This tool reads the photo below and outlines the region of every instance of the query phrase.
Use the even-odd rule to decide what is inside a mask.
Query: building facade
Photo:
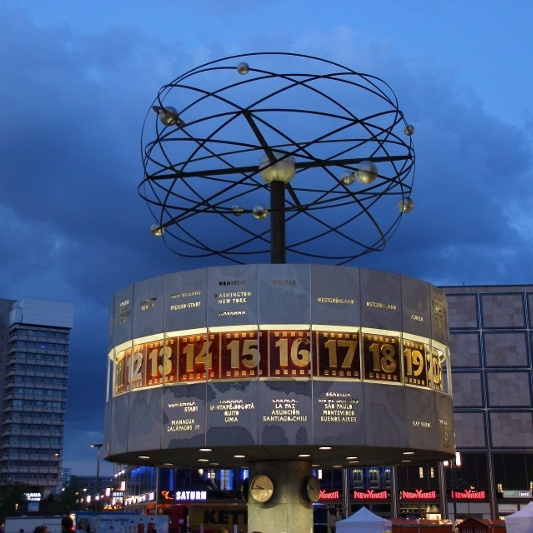
[[[350,511],[354,512],[363,505],[384,516],[391,516],[395,504],[400,517],[448,518],[498,518],[517,511],[533,500],[533,285],[459,286],[443,287],[448,303],[456,446],[459,453],[458,460],[447,464],[435,463],[357,468],[349,469],[348,476],[339,469],[317,471],[323,491],[318,505],[334,510],[343,510],[343,490],[349,490]],[[150,493],[153,499],[158,493],[160,503],[163,491],[182,495],[203,489],[202,496],[209,501],[222,490],[235,497],[245,477],[242,471],[192,470],[171,471],[159,474],[159,491],[155,490],[155,469],[137,467],[122,472],[118,479],[125,481],[126,508],[132,503],[145,501]],[[138,483],[142,471],[144,483]]]
[[[73,306],[69,303],[29,299],[18,300],[0,300],[0,482],[18,482],[27,484],[30,491],[40,493],[43,497],[60,484],[66,402],[69,338],[73,322]]]
[[[461,453],[461,465],[456,467],[455,479],[449,480],[462,488],[466,488],[486,496],[485,500],[456,501],[457,515],[479,515],[496,517],[517,511],[532,499],[533,481],[533,404],[532,399],[533,367],[532,363],[533,301],[533,285],[517,285],[513,286],[475,286],[445,287],[448,299],[451,342],[454,409],[457,448]]]

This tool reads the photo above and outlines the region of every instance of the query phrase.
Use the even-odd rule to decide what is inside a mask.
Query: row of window
[[[42,396],[58,398],[66,398],[66,391],[60,390],[55,390],[38,388],[22,387],[12,387],[9,383],[6,389],[6,394],[13,394],[19,396]]]
[[[12,378],[8,379],[7,383],[8,387],[10,385],[29,386],[33,383],[42,385],[43,381],[42,376],[23,376],[17,375]],[[48,385],[52,385],[66,387],[67,383],[66,378],[56,377],[49,377],[45,380]]]
[[[49,423],[45,424],[25,423],[6,423],[3,427],[3,431],[17,432],[24,431],[49,431],[62,432],[62,424],[53,425]]]
[[[42,362],[47,365],[66,365],[68,362],[68,353],[61,354],[39,353],[30,351],[28,352],[13,352],[9,354],[9,362],[14,363],[26,360],[30,361],[33,363],[38,362]]]
[[[11,337],[18,335],[22,335],[39,337],[46,338],[63,339],[68,341],[69,337],[69,333],[62,331],[50,329],[30,329],[20,328],[14,327],[11,332]]]
[[[38,444],[41,446],[61,446],[63,441],[61,437],[42,436],[20,435],[10,435],[12,436],[2,438],[2,445],[7,444],[14,446],[21,445],[25,445],[29,446],[32,444]]]
[[[64,414],[60,413],[39,412],[31,413],[16,411],[11,411],[10,418],[13,423],[19,422],[38,421],[44,419],[50,422],[54,423],[60,423],[64,422]]]
[[[449,315],[450,328],[463,329],[520,329],[524,329],[533,326],[532,299],[533,294],[529,292],[518,291],[500,292],[485,292],[473,293],[455,292],[454,288],[450,288],[446,295],[449,305],[449,309],[455,311]]]
[[[504,490],[531,490],[533,486],[533,453],[493,453],[492,457],[493,467],[493,475],[498,493]],[[462,490],[468,489],[489,490],[489,466],[487,453],[461,453],[461,466],[445,467],[446,483],[447,487]],[[439,489],[438,470],[438,464],[433,464],[402,466],[397,467],[397,480],[399,488],[422,489]],[[390,489],[390,471],[389,467],[354,468],[352,476],[353,488],[370,489]],[[341,477],[336,476],[336,469],[328,472],[324,471],[323,488],[337,489],[342,487]]]
[[[65,402],[63,401],[32,400],[10,399],[5,402],[5,408],[8,409],[11,407],[26,408],[31,409],[38,408],[63,409],[65,408]]]
[[[50,481],[58,481],[59,477],[59,474],[49,473],[50,474],[42,473],[36,473],[18,472],[14,473],[10,472],[0,474],[0,480],[11,480],[15,478],[17,480],[26,482],[30,484],[37,482]]]
[[[358,489],[370,488],[371,489],[390,488],[391,484],[390,473],[390,467],[373,467],[369,468],[360,468],[352,470],[352,478],[353,488]]]
[[[531,364],[530,358],[532,339],[524,332],[515,331],[491,332],[485,330],[472,332],[451,329],[450,338],[450,348],[452,356],[452,368],[460,367],[507,368],[524,367],[529,368]]]
[[[0,464],[0,469],[12,469],[21,467],[25,467],[56,468],[58,465],[59,457],[56,461],[36,460],[16,460],[2,461]]]
[[[67,367],[59,367],[55,365],[45,364],[25,364],[18,363],[14,364],[10,364],[7,371],[8,373],[12,372],[16,372],[35,373],[47,375],[67,375]]]
[[[54,457],[60,457],[61,448],[57,448],[51,449],[39,448],[11,447],[8,452],[2,452],[2,458],[17,456],[34,455],[42,455]]]
[[[29,348],[45,349],[49,350],[53,349],[62,350],[68,350],[68,343],[59,343],[40,341],[34,341],[18,340],[10,343],[10,350],[14,349]]]

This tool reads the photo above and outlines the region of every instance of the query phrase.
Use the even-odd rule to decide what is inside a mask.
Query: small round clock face
[[[252,497],[258,502],[263,503],[268,501],[272,497],[274,490],[274,486],[272,480],[268,476],[264,475],[259,475],[254,477],[250,483],[249,490]]]
[[[320,482],[318,478],[314,476],[310,476],[307,480],[306,485],[306,493],[309,500],[314,503],[318,501],[320,497]]]

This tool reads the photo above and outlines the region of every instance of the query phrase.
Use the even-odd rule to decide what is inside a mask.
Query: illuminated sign
[[[28,492],[30,493],[25,493],[26,500],[29,501],[41,501],[41,493],[37,492]]]
[[[139,495],[127,497],[125,501],[126,505],[127,505],[146,502],[153,501],[155,500],[155,495],[154,491],[149,493],[144,493]]]
[[[503,497],[506,498],[533,498],[532,491],[522,490],[524,491],[518,490],[504,490],[503,493]]]
[[[431,378],[431,363],[429,353],[429,347],[427,343],[412,340],[404,339],[403,343],[404,361],[404,369],[405,383],[421,386],[428,386]]]
[[[191,490],[189,491],[175,491],[175,501],[202,501],[207,499],[207,491],[195,491]]]
[[[340,496],[339,491],[332,491],[320,490],[320,494],[319,499],[322,500],[335,500],[340,499]]]
[[[421,489],[417,489],[414,491],[410,491],[402,490],[400,493],[400,497],[403,499],[418,500],[437,499],[437,491],[434,490],[430,491],[425,491]]]
[[[357,331],[312,331],[308,329],[260,330],[212,332],[206,328],[203,333],[162,335],[160,340],[145,342],[141,339],[135,340],[128,346],[123,345],[116,353],[114,363],[115,382],[114,395],[142,388],[165,385],[183,384],[211,379],[238,379],[288,377],[327,377],[400,383],[442,390],[442,370],[443,352],[429,345],[429,339],[415,341],[384,331],[380,333],[365,333],[364,329]]]
[[[364,491],[360,491],[354,490],[353,492],[353,496],[355,500],[386,500],[389,496],[387,490],[379,491],[369,490]]]
[[[482,490],[483,491],[477,491],[469,489],[462,491],[450,491],[451,497],[457,499],[480,500],[487,498],[486,491]]]
[[[364,366],[364,376],[366,380],[388,381],[401,382],[401,374],[399,361],[400,355],[400,340],[398,336],[381,335],[371,334],[364,334],[362,346]]]
[[[313,350],[313,357],[315,361],[313,368],[313,375],[324,377],[330,376],[360,379],[359,336],[358,332],[349,333],[337,332],[321,332],[316,332],[316,341],[315,345],[316,355]]]
[[[160,493],[160,499],[167,501],[199,501],[207,499],[207,495],[206,491],[179,491],[162,490]]]

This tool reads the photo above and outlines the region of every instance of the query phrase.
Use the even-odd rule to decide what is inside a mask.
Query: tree
[[[6,516],[11,516],[27,511],[27,501],[26,494],[29,488],[27,484],[18,482],[10,482],[8,483],[4,482],[0,484],[0,520],[5,520]]]
[[[63,486],[62,490],[53,503],[54,514],[69,514],[75,511],[83,510],[86,506],[84,502],[84,494],[82,485],[80,481],[76,476],[72,476],[69,482]]]

